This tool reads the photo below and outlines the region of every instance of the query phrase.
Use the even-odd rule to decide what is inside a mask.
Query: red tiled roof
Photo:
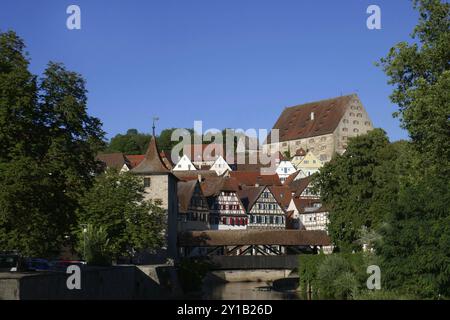
[[[291,192],[295,193],[294,197],[299,197],[301,194],[311,182],[312,180],[312,176],[307,176],[307,177],[297,180],[296,180],[292,182],[288,185],[291,191]]]
[[[301,139],[327,134],[334,132],[344,114],[349,103],[358,96],[354,95],[343,96],[325,100],[317,101],[291,107],[285,108],[272,129],[279,129],[279,142]],[[311,120],[311,113],[314,112],[314,120]],[[270,144],[270,133],[266,141]]]
[[[281,204],[283,209],[286,209],[289,205],[292,198],[292,194],[289,187],[285,186],[270,186],[269,189],[272,193],[277,201],[277,202]]]
[[[299,170],[298,170],[287,177],[284,183],[284,185],[290,185],[294,180],[300,172]]]
[[[129,161],[132,168],[136,167],[140,162],[142,162],[145,157],[145,155],[126,155],[126,157]]]
[[[127,165],[129,169],[130,168],[130,164],[128,160],[123,153],[110,153],[106,154],[101,154],[97,155],[96,159],[101,162],[108,168],[114,168],[120,170],[125,165]]]
[[[242,203],[245,207],[247,211],[250,211],[255,203],[259,198],[261,194],[266,188],[265,186],[261,186],[257,187],[245,187],[238,191],[238,196],[241,200]]]
[[[258,171],[251,172],[243,171],[231,171],[230,176],[234,178],[238,181],[240,185],[251,186],[255,186],[256,184],[260,185],[274,185],[281,186],[282,184],[277,174],[263,175]]]

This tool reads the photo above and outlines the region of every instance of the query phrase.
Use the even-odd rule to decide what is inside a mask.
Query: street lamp
[[[84,244],[83,242],[84,249],[83,258],[86,262],[86,242],[87,228],[87,224],[81,224],[81,225],[83,228],[83,234],[84,242],[83,240]]]

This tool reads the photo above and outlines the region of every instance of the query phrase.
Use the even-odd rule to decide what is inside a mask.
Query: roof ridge
[[[321,103],[333,100],[350,97],[353,96],[357,96],[357,94],[355,93],[351,93],[353,94],[344,95],[336,97],[329,98],[313,101],[311,101],[293,106],[285,107],[285,110],[288,109],[299,107],[311,104]]]

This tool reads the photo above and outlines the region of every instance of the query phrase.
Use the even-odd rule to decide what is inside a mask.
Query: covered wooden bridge
[[[297,254],[301,252],[305,249],[310,249],[317,250],[325,246],[330,246],[330,239],[325,231],[287,230],[208,230],[206,231],[193,231],[180,233],[178,236],[178,245],[181,256],[210,256],[214,255],[227,256],[264,255],[280,255]]]

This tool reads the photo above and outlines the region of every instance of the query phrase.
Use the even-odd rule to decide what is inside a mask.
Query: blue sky
[[[385,129],[392,140],[407,138],[406,132],[400,129],[398,120],[390,116],[395,110],[388,97],[392,89],[382,71],[373,64],[397,42],[407,40],[418,18],[409,0],[330,0],[326,1],[286,0],[183,0],[175,1],[53,0],[0,0],[0,30],[14,29],[25,41],[32,60],[31,68],[34,73],[41,74],[49,60],[62,62],[70,69],[81,73],[86,79],[89,92],[89,112],[101,119],[109,138],[130,128],[150,133],[152,115],[160,116],[157,131],[169,127],[192,127],[194,120],[204,120],[203,128],[271,128],[284,107],[356,92],[367,109],[375,126]],[[67,30],[66,25],[66,9],[71,3],[81,7],[82,30]],[[382,13],[382,30],[370,30],[366,28],[367,8],[371,4],[379,5]]]

